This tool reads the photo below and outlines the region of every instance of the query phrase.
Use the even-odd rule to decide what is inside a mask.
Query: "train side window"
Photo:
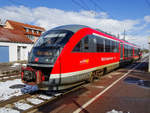
[[[95,36],[93,35],[88,35],[88,42],[89,40],[88,44],[89,48],[88,47],[88,52],[96,52],[96,45],[97,41]]]
[[[127,46],[127,57],[129,57],[129,46]]]
[[[121,55],[120,56],[122,60],[123,57],[123,43],[120,44]],[[117,43],[116,42],[116,44],[117,44]]]
[[[126,45],[124,45],[124,49],[126,49],[124,51],[125,57],[128,57],[128,46]]]
[[[127,53],[126,50],[126,45],[124,45],[124,56],[125,58]]]
[[[130,56],[133,56],[133,46],[131,49],[131,53],[132,55]]]
[[[112,42],[113,41],[109,40],[109,44],[110,52],[112,52]]]
[[[105,42],[105,52],[110,52],[110,40],[106,39]]]
[[[126,57],[128,57],[128,46],[126,44]]]
[[[83,38],[84,48],[84,52],[88,52],[89,50],[89,37],[87,36]]]
[[[112,52],[117,52],[117,43],[114,41],[112,41]]]
[[[82,42],[80,41],[75,47],[73,50],[73,52],[82,52]]]
[[[116,42],[117,53],[118,51],[119,53],[119,42]]]
[[[97,52],[104,52],[104,39],[100,37],[96,37],[97,41]]]

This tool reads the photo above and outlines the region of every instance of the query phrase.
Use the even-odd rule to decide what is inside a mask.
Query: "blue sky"
[[[118,33],[122,38],[122,35],[125,28],[126,32],[126,35],[127,33],[126,39],[141,46],[142,47],[148,47],[147,44],[147,37],[150,36],[150,0],[0,0],[0,14],[1,12],[0,18],[5,19],[9,19],[18,21],[30,24],[38,25],[43,27],[47,29],[61,25],[68,24],[82,24],[87,25],[94,28],[98,28],[108,32],[110,32],[117,35]]]

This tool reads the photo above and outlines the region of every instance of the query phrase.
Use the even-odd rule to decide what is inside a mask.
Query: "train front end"
[[[22,72],[21,74],[22,80],[25,84],[32,85],[37,85],[42,89],[49,89],[51,86],[60,84],[60,81],[56,81],[58,82],[53,84],[52,82],[50,82],[51,71],[52,72],[54,67],[56,71],[55,64],[57,61],[57,71],[61,73],[61,66],[58,66],[60,62],[59,61],[59,56],[61,55],[61,51],[62,51],[65,45],[73,34],[74,33],[68,30],[53,29],[55,30],[50,30],[44,33],[35,44],[29,54],[28,58],[28,62],[27,67],[22,67]]]

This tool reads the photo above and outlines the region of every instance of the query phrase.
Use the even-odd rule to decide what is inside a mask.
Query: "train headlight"
[[[36,75],[34,71],[26,70],[24,70],[23,75],[23,80],[27,82],[36,82]]]

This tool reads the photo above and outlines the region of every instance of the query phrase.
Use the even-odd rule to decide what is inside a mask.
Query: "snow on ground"
[[[44,95],[40,95],[37,97],[47,100],[51,98],[52,98],[52,97]]]
[[[11,66],[12,68],[16,67],[20,67],[22,65],[19,63],[15,63]]]
[[[15,107],[21,110],[26,110],[32,107],[33,106],[26,103],[18,102],[17,102],[13,104],[15,105]]]
[[[109,113],[123,113],[123,111],[116,111],[114,108],[112,111],[106,112]],[[126,112],[129,113],[131,112]]]
[[[58,93],[56,94],[55,95],[55,96],[59,96],[63,93]]]
[[[45,101],[35,98],[28,98],[27,101],[35,105],[37,105]]]
[[[21,79],[14,79],[16,80],[11,80],[4,82],[0,82],[0,101],[6,100],[14,96],[17,96],[22,95],[21,90],[22,89],[17,88],[19,89],[14,89],[8,88],[11,86],[17,84],[23,84],[21,81]]]
[[[10,108],[2,107],[4,108],[0,108],[0,113],[21,113],[18,111]]]

